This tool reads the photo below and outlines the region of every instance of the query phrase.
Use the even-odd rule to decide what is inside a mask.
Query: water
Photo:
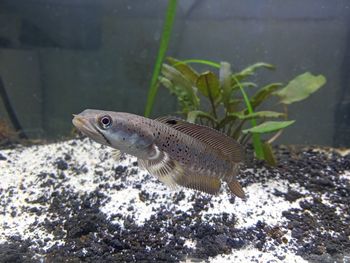
[[[44,138],[55,139],[69,136],[72,130],[71,114],[79,112],[86,108],[98,108],[143,114],[149,85],[159,43],[167,1],[79,1],[1,0],[0,5],[0,76],[21,127],[29,138]],[[350,146],[349,91],[349,5],[348,1],[284,1],[282,5],[279,1],[201,1],[179,1],[171,42],[167,54],[181,59],[196,58],[230,62],[236,71],[260,60],[278,66],[275,72],[261,71],[255,79],[261,84],[271,82],[287,82],[296,75],[308,71],[326,76],[328,84],[310,98],[289,108],[289,118],[298,121],[286,130],[278,142],[282,143],[313,144],[336,146]],[[177,111],[176,100],[161,86],[152,116],[168,114]],[[9,116],[2,100],[0,100],[0,118],[8,120]]]
[[[0,0],[0,207],[0,262],[188,262],[192,259],[200,262],[348,262],[350,242],[349,222],[350,214],[350,79],[349,75],[350,61],[350,4],[348,0],[245,0],[178,0],[177,11],[167,55],[180,59],[201,59],[230,62],[234,73],[258,61],[277,65],[275,72],[262,69],[249,79],[261,86],[273,82],[287,83],[296,76],[307,71],[325,76],[328,83],[308,99],[288,106],[288,119],[297,121],[287,128],[275,142],[274,152],[279,164],[275,167],[254,158],[253,147],[247,147],[247,161],[240,165],[237,178],[246,193],[247,199],[236,198],[224,187],[216,197],[181,187],[172,190],[139,166],[136,157],[125,155],[118,161],[111,149],[86,138],[73,136],[72,114],[91,108],[143,114],[161,37],[168,0]],[[175,98],[161,85],[151,117],[173,114],[179,109]],[[25,147],[2,147],[18,137],[36,139],[43,143]],[[284,110],[276,99],[262,105],[265,110]],[[197,71],[216,70],[202,65],[194,65]],[[249,97],[255,92],[255,88],[245,88]],[[321,146],[335,146],[347,149],[335,149]],[[245,127],[251,127],[248,120]]]

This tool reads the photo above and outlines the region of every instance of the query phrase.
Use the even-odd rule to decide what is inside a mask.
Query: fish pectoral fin
[[[238,181],[239,180],[233,179],[231,180],[233,181],[227,182],[229,190],[235,195],[240,198],[245,199],[245,194],[242,188],[242,187]]]
[[[116,149],[113,149],[112,154],[113,159],[118,160],[116,161],[120,161],[122,156],[124,153],[123,154],[120,150]]]
[[[157,146],[154,146],[156,151],[155,158],[151,160],[147,160],[139,159],[138,161],[141,167],[147,170],[151,174],[156,177],[162,182],[172,189],[176,188],[177,184],[175,179],[180,176],[183,172],[182,168],[178,164],[177,162],[172,160],[167,153],[159,150]]]
[[[210,176],[197,174],[186,172],[180,176],[176,178],[176,183],[182,186],[214,195],[219,193],[221,186],[221,184],[220,179]]]

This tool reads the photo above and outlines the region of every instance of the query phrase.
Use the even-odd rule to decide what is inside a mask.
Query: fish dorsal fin
[[[244,151],[242,146],[237,142],[235,140],[220,132],[207,126],[190,123],[175,117],[168,116],[166,117],[162,117],[155,119],[155,120],[165,124],[177,130],[195,138],[214,148],[218,150],[225,156],[230,160],[237,162],[243,162],[244,158]]]

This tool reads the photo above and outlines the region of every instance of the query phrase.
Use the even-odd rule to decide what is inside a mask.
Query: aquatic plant
[[[164,63],[162,67],[159,82],[177,97],[182,112],[188,121],[207,125],[223,132],[237,140],[242,144],[246,144],[252,139],[256,157],[265,160],[273,166],[276,162],[272,150],[271,144],[281,133],[283,129],[293,124],[295,120],[288,120],[287,106],[292,103],[306,99],[326,83],[325,77],[321,75],[316,76],[308,72],[298,75],[286,85],[279,83],[270,83],[260,88],[256,83],[247,80],[261,67],[272,71],[276,66],[262,62],[256,63],[238,72],[232,72],[230,63],[224,62],[218,63],[206,60],[177,60],[170,57],[167,58],[168,64]],[[270,111],[265,110],[257,111],[258,106],[273,96],[277,98],[282,107],[282,112]],[[199,73],[189,65],[191,63],[204,64],[218,70],[218,75],[211,71]],[[260,135],[275,133],[270,139],[262,140]],[[248,97],[245,89],[257,89],[252,96]],[[250,121],[250,127],[245,124]],[[278,119],[273,121],[270,119]]]
[[[148,93],[144,116],[148,117],[151,113],[158,88],[158,79],[161,68],[162,63],[164,59],[167,49],[171,33],[174,21],[176,10],[177,4],[177,0],[169,0],[166,16],[160,43],[156,60]]]

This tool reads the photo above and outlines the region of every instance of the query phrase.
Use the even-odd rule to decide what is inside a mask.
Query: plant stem
[[[156,61],[154,68],[150,86],[144,115],[147,117],[151,114],[158,88],[157,84],[162,62],[164,59],[165,54],[167,50],[170,37],[175,17],[177,4],[177,0],[169,0],[167,9],[165,22],[162,33],[160,45],[157,56]]]
[[[239,142],[244,145],[248,143],[248,142],[251,138],[252,137],[252,133],[249,133],[244,135],[246,137],[243,137],[241,141]]]
[[[272,137],[267,141],[268,144],[272,144],[279,136],[280,138],[281,133],[282,135],[283,129],[280,130]]]
[[[240,125],[237,125],[233,133],[229,135],[232,135],[230,136],[234,138],[238,137],[239,133],[241,132],[242,128],[246,121],[247,120],[240,120],[242,121],[238,124]]]
[[[266,142],[270,144],[271,144],[279,137],[280,137],[283,132],[283,129],[280,130],[272,137]],[[285,118],[283,119],[288,120],[288,109],[286,105],[284,104],[283,106],[285,114]]]
[[[264,159],[264,154],[262,146],[262,143],[259,134],[255,133],[252,134],[253,140],[253,144],[257,159]],[[253,114],[254,112],[249,100],[249,99],[243,88],[241,84],[235,76],[233,76],[234,81],[235,80],[239,87],[244,99],[246,105],[248,109],[249,114]],[[257,126],[257,124],[255,118],[254,118],[250,120],[253,127]]]

